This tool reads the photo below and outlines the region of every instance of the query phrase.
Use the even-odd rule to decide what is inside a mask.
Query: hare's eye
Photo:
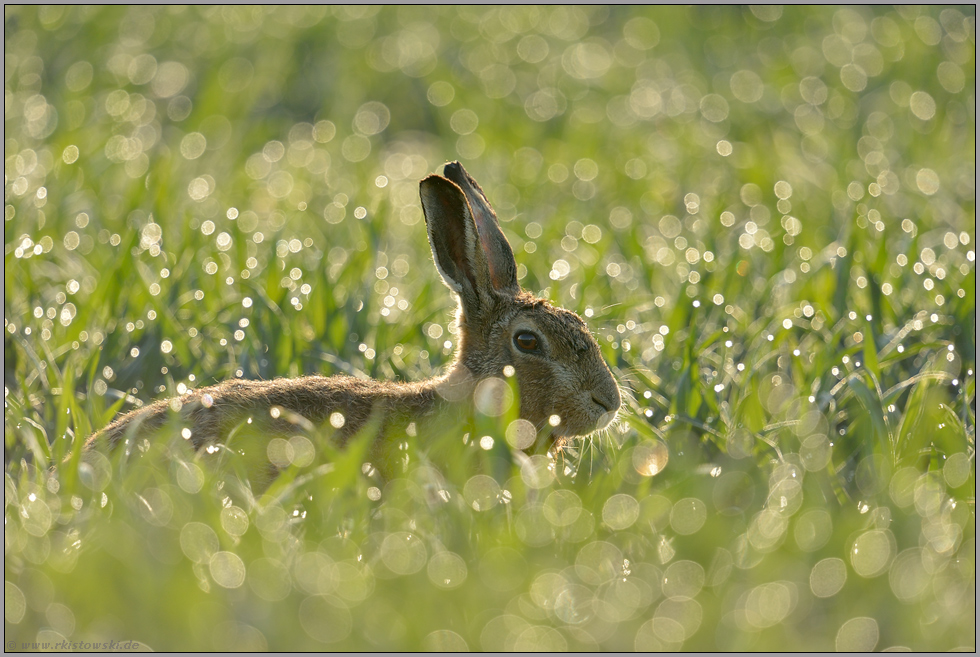
[[[532,352],[538,350],[538,338],[533,333],[527,332],[520,332],[515,337],[515,343],[521,351]]]

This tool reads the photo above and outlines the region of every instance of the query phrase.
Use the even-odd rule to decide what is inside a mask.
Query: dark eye
[[[515,337],[515,343],[520,350],[527,352],[533,352],[538,350],[538,340],[537,336],[529,332],[520,332]]]

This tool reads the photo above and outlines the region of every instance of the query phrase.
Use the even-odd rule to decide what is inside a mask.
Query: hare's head
[[[446,285],[459,296],[458,322],[460,329],[456,368],[464,367],[476,379],[501,376],[507,366],[513,367],[520,393],[520,415],[540,429],[552,423],[556,437],[584,435],[611,424],[621,404],[620,392],[593,336],[578,314],[556,307],[520,288],[513,251],[497,224],[496,216],[482,190],[457,161],[445,166],[445,177],[433,174],[421,181],[420,194],[435,263]]]

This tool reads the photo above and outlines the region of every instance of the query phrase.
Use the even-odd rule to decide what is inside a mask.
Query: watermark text
[[[138,641],[70,641],[66,639],[59,641],[15,641],[9,640],[4,643],[6,652],[21,651],[76,651],[80,650],[89,651],[128,651],[140,649],[144,645]]]

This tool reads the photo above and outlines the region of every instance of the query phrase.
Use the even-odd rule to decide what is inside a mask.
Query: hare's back
[[[435,404],[436,393],[423,384],[385,382],[342,375],[329,377],[313,376],[267,380],[231,380],[192,393],[192,423],[204,429],[210,439],[220,439],[221,435],[246,419],[256,420],[274,433],[288,432],[297,428],[313,429],[327,426],[344,438],[355,433],[372,417],[386,426],[396,420],[410,421],[431,411]]]

